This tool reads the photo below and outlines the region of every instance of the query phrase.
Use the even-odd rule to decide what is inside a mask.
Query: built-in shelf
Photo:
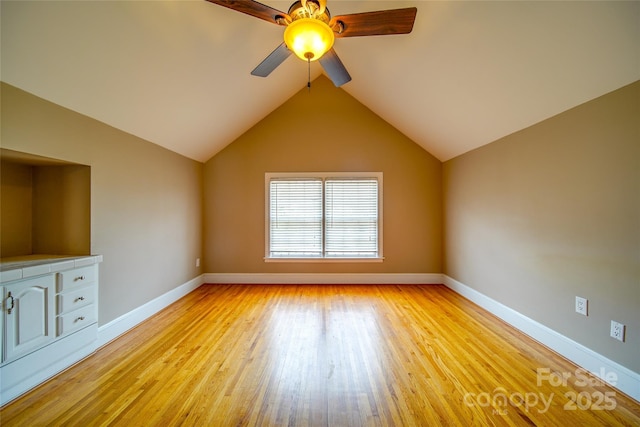
[[[90,255],[91,217],[91,168],[88,166],[0,148],[0,254],[2,267],[0,271],[4,271],[7,263],[86,255]]]

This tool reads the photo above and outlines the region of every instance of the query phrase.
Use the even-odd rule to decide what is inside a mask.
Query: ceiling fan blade
[[[293,53],[289,50],[284,42],[280,45],[259,64],[259,65],[250,73],[255,76],[266,77],[285,60]]]
[[[329,77],[337,88],[348,82],[351,81],[351,77],[333,48],[320,57],[318,60]]]
[[[329,25],[336,32],[335,37],[349,37],[400,34],[406,34],[412,31],[413,26],[417,12],[417,8],[411,7],[412,8],[396,9],[352,14],[333,17]]]
[[[288,14],[280,11],[271,7],[252,0],[206,0],[212,3],[253,16],[278,25],[286,25],[285,21],[276,19],[280,17],[290,20]]]

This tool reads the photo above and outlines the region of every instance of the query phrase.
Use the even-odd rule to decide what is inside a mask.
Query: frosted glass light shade
[[[314,61],[318,59],[325,53],[332,48],[335,39],[334,34],[330,27],[325,23],[317,19],[309,18],[301,18],[290,23],[286,28],[284,32],[284,40],[288,48],[294,52],[300,59]]]

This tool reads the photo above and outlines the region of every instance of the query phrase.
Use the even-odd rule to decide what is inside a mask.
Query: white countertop
[[[30,255],[4,258],[0,259],[0,283],[33,277],[39,275],[57,272],[95,264],[102,262],[102,255],[75,256],[63,255],[59,255],[38,254],[36,255]]]

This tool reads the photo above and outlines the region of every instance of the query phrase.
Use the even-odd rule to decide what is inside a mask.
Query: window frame
[[[264,262],[303,262],[308,263],[319,262],[324,263],[328,262],[332,263],[349,262],[353,263],[380,262],[384,261],[383,250],[383,172],[284,172],[280,173],[276,172],[267,172],[265,175],[265,251]],[[378,183],[377,218],[377,233],[378,247],[377,256],[373,257],[325,257],[325,231],[324,227],[325,217],[325,180],[334,179],[376,179]],[[323,200],[322,207],[322,257],[270,257],[270,204],[271,200],[270,193],[270,182],[274,179],[322,179],[322,196]]]

